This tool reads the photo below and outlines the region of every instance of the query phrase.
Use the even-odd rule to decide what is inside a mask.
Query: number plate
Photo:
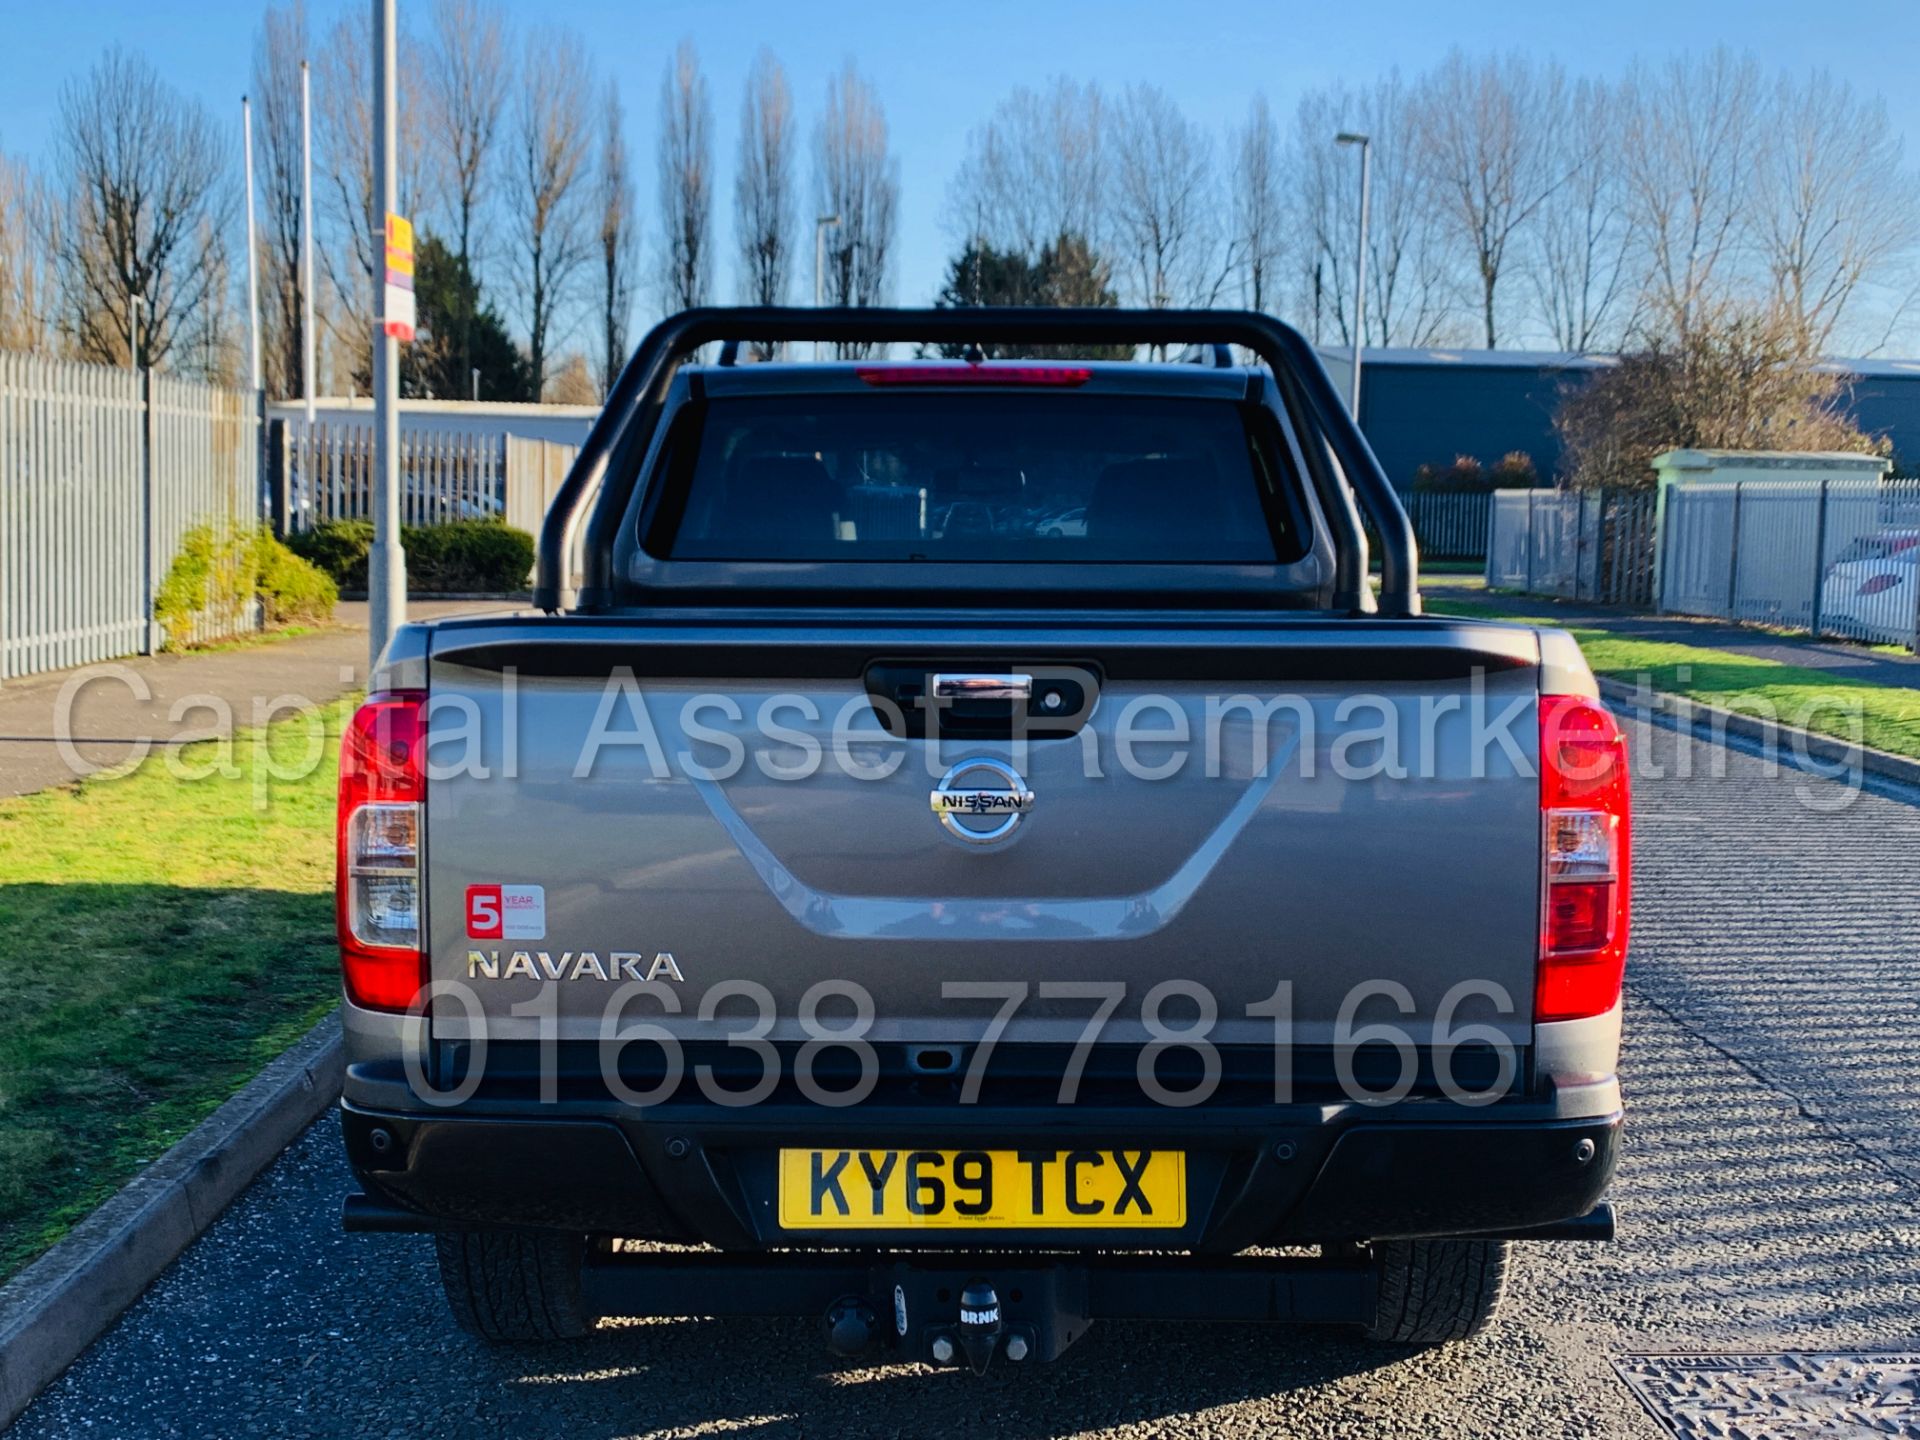
[[[788,1230],[1177,1228],[1186,1222],[1184,1159],[1182,1152],[1137,1150],[968,1150],[970,1151],[785,1149],[779,1153],[779,1221]]]

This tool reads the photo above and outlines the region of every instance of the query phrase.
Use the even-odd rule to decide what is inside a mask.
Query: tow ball
[[[1031,1324],[1005,1322],[1000,1297],[992,1282],[976,1276],[961,1287],[954,1321],[935,1324],[912,1336],[907,1285],[896,1285],[893,1295],[894,1335],[885,1338],[902,1342],[909,1355],[922,1344],[920,1353],[941,1366],[963,1364],[976,1375],[984,1375],[997,1353],[1017,1364],[1034,1355],[1037,1337]],[[847,1294],[833,1304],[822,1319],[830,1349],[846,1357],[858,1356],[883,1337],[875,1305],[858,1295]],[[953,1292],[940,1290],[941,1300]]]
[[[1026,1324],[1007,1324],[1003,1321],[999,1298],[991,1282],[975,1278],[962,1289],[958,1320],[952,1327],[935,1329],[929,1335],[929,1353],[936,1363],[947,1366],[962,1356],[974,1375],[984,1375],[996,1353],[1019,1365],[1035,1352],[1036,1338],[1033,1327]]]
[[[973,1280],[962,1292],[957,1330],[961,1349],[974,1373],[984,1374],[1000,1342],[1002,1327],[999,1299],[992,1286],[984,1280]]]

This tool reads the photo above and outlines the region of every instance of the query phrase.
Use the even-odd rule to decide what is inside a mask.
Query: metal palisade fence
[[[259,423],[253,394],[130,370],[14,352],[0,352],[0,679],[150,651],[157,645],[152,598],[188,529],[205,524],[219,539],[259,523]],[[249,613],[224,622],[227,629],[252,625]],[[202,626],[191,639],[217,638]]]
[[[1915,647],[1920,635],[1920,478],[1799,478],[1668,484],[1663,491],[1517,491],[1496,493],[1489,525],[1486,581],[1495,588],[1806,631],[1815,636]]]
[[[1416,535],[1422,559],[1477,560],[1484,558],[1488,533],[1488,516],[1493,496],[1491,492],[1414,490],[1403,496]]]
[[[366,425],[274,421],[271,448],[275,525],[285,533],[304,531],[342,519],[370,519],[375,433]],[[507,439],[505,435],[406,428],[401,433],[400,477],[402,525],[416,526],[462,520],[502,518],[506,508]]]
[[[1400,498],[1412,524],[1422,560],[1482,560],[1486,553],[1489,508],[1492,497],[1488,491],[1402,491]],[[1379,539],[1370,517],[1362,516],[1372,554],[1378,554]]]
[[[1535,488],[1493,493],[1486,540],[1486,573],[1488,586],[1566,599],[1645,606],[1654,598],[1654,561],[1657,497],[1652,491],[1626,490],[1567,491]]]
[[[1777,626],[1861,641],[1915,646],[1920,590],[1920,479],[1766,480],[1668,486],[1659,554],[1661,610]]]

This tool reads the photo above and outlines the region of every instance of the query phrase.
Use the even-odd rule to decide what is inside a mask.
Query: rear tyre
[[[435,1243],[443,1287],[456,1322],[468,1332],[494,1343],[547,1341],[583,1336],[593,1325],[582,1301],[581,1284],[586,1244],[583,1236],[507,1231],[474,1231],[437,1233]]]
[[[1485,1330],[1497,1317],[1504,1293],[1511,1243],[1497,1240],[1421,1239],[1377,1242],[1372,1247],[1378,1279],[1378,1298],[1374,1323],[1365,1331],[1369,1340],[1407,1344],[1441,1344],[1469,1339]]]

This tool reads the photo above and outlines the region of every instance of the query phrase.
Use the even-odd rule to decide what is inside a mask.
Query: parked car
[[[1075,506],[1045,517],[1038,526],[1038,533],[1043,536],[1060,537],[1084,537],[1087,533],[1086,506]]]
[[[1099,1318],[1329,1322],[1402,1344],[1461,1340],[1493,1320],[1515,1242],[1606,1238],[1622,1118],[1617,1066],[1630,879],[1625,740],[1564,631],[1421,615],[1411,528],[1307,343],[1272,317],[1231,312],[689,311],[642,342],[546,522],[533,613],[410,623],[393,638],[343,743],[339,890],[351,1231],[432,1233],[453,1314],[489,1340],[566,1339],[608,1315],[815,1315],[834,1350],[983,1368],[1053,1359]],[[743,336],[864,343],[1243,344],[1264,368],[1064,362],[689,366],[699,347]],[[1074,536],[959,522],[942,477],[984,472],[1015,454],[1052,488],[1083,484]],[[882,473],[945,527],[846,525],[850,492]],[[561,588],[589,481],[597,493],[579,592]],[[1379,598],[1369,584],[1355,499],[1379,533]],[[1179,732],[1212,747],[1172,763]]]
[[[1892,644],[1911,644],[1915,634],[1916,616],[1920,614],[1920,590],[1915,586],[1920,573],[1920,529],[1891,529],[1857,539],[1843,549],[1822,580],[1821,628],[1855,639]]]

